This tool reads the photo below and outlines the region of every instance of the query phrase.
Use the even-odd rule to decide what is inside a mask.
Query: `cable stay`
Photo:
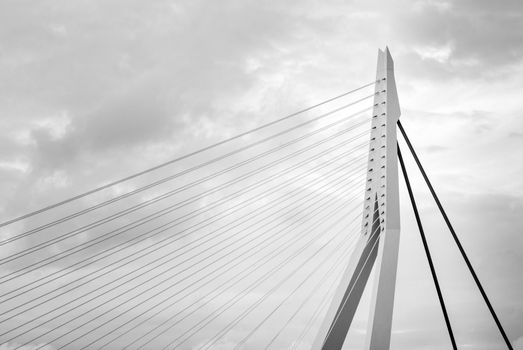
[[[445,222],[460,252],[462,257],[465,262],[470,273],[484,301],[487,306],[494,321],[508,349],[513,350],[513,348],[503,327],[486,293],[469,259],[452,225],[424,169],[411,142],[406,133],[400,121],[398,121],[397,125],[425,181],[431,193],[433,198],[436,203]]]
[[[232,306],[230,305],[226,305],[228,306],[223,305],[223,310],[216,309],[213,313],[213,314],[208,315],[205,319],[201,321],[190,329],[185,332],[186,333],[193,330],[196,327],[207,319],[207,321],[194,332],[190,334],[190,336],[185,338],[182,342],[178,342],[177,346],[181,345],[184,342],[194,335],[213,320],[215,319],[226,311]],[[175,342],[179,340],[183,335],[183,334],[180,336],[172,342],[167,345],[164,349],[170,346]],[[278,285],[276,286],[278,287],[283,283],[290,277],[288,275],[286,278],[282,279]],[[251,291],[247,291],[241,296],[244,297]],[[267,292],[264,296],[265,298],[261,297],[265,300],[268,297]],[[349,249],[345,250],[340,248],[340,250],[344,251],[351,250]],[[259,305],[258,301],[255,305]],[[343,230],[339,232],[345,232]],[[308,262],[311,259],[307,259]],[[239,300],[235,300],[236,303]],[[350,238],[349,236],[349,241],[351,241]],[[243,317],[247,316],[245,314]],[[330,239],[332,240],[334,237]],[[271,291],[274,292],[275,290]],[[228,328],[227,326],[226,329]]]
[[[333,260],[332,256],[328,257],[321,262],[308,273],[305,278],[284,298],[282,300],[272,311],[268,314],[243,338],[238,342],[234,348],[234,350],[238,349],[249,340],[252,336],[263,324],[281,308],[283,304],[291,298],[301,288],[306,284],[313,275],[317,273],[324,264]],[[343,250],[334,261],[334,263],[323,275],[319,282],[315,287],[321,286],[326,279],[330,276],[335,267],[337,267],[337,263],[341,261],[346,257]],[[243,316],[233,321],[236,323],[243,319]],[[261,299],[259,303],[254,305],[259,306],[264,299]],[[247,315],[249,309],[247,309],[245,315]]]
[[[341,98],[374,85],[376,81],[374,81],[336,96],[328,99],[296,112],[249,130],[226,139],[192,152],[139,172],[109,183],[56,203],[37,210],[0,223],[0,228],[36,215],[74,201],[85,197],[109,188],[138,177],[180,161],[233,141],[241,138],[245,136],[277,124],[297,116],[333,101],[337,100]],[[2,240],[1,244],[6,243]]]
[[[98,338],[94,341],[86,346],[87,347],[93,343],[112,333],[122,327],[158,306],[171,299],[173,297],[169,295],[169,297],[157,303],[150,308],[144,312],[132,318],[103,336]],[[314,233],[314,229],[318,228],[323,222],[327,218],[335,216],[331,214],[316,221],[305,231],[301,234],[304,235],[298,239],[300,239],[309,234]],[[177,299],[176,301],[172,302],[154,315],[150,316],[146,319],[142,321],[137,325],[126,332],[128,332],[136,328],[137,326],[142,324],[149,320],[157,314],[167,308],[172,306],[183,299]],[[192,311],[193,312],[201,308],[210,302],[210,298],[209,301],[200,305],[197,309]],[[205,284],[212,282],[216,277],[220,277],[217,275],[206,281]],[[335,214],[339,214],[340,210],[340,206],[332,211]],[[170,317],[183,313],[188,307],[185,307],[182,311],[179,311],[174,315]],[[241,259],[243,260],[238,261],[235,265],[240,265],[245,259]],[[348,205],[347,201],[343,207],[344,209],[347,203]],[[356,207],[351,210],[352,213],[356,208]],[[272,251],[268,254],[274,255]],[[313,239],[317,240],[318,236]],[[198,286],[199,289],[203,286]],[[216,296],[223,294],[223,292]],[[107,342],[103,345],[106,346]],[[313,217],[317,217],[314,214]],[[284,250],[278,249],[282,251]],[[204,298],[208,296],[204,296]],[[190,305],[194,305],[194,303]],[[212,297],[214,298],[217,296]],[[118,336],[121,337],[122,335]]]
[[[264,349],[269,349],[292,322],[298,314],[312,298],[317,292],[324,283],[328,280],[330,276],[325,275],[318,284],[311,288],[311,291],[298,306],[295,311],[287,320],[284,324],[278,331],[271,339]],[[330,285],[327,289],[327,291],[321,301],[318,305],[320,309],[321,308],[325,300],[332,290],[343,272],[342,266],[341,264],[342,260],[340,259],[334,264],[330,273],[337,277],[330,279],[332,280]],[[314,320],[315,311],[309,320]],[[335,272],[337,267],[340,271]],[[341,255],[342,258],[345,255]]]
[[[233,304],[218,309],[217,309],[207,317],[208,319],[201,326],[202,320],[188,330],[181,334],[167,345],[162,348],[162,350],[172,347],[178,347],[187,341],[205,326],[229,309]],[[254,305],[259,305],[259,301],[264,300],[273,293],[300,270],[306,265],[301,263],[282,279],[272,288],[261,297]],[[213,344],[229,331],[230,325],[238,321],[237,317],[233,322],[229,324],[204,344],[200,349],[207,347]],[[322,251],[331,243],[335,242],[337,235],[333,235],[328,241],[323,244],[309,257],[308,261],[309,261],[316,256]],[[327,259],[325,259],[319,264],[323,264],[330,259],[331,254],[327,254]],[[238,318],[245,317],[246,313],[244,312]],[[339,245],[335,245],[335,249],[339,249]],[[248,313],[250,308],[245,311]]]
[[[422,241],[429,266],[440,304],[453,349],[457,350],[457,346],[452,328],[443,297],[440,287],[438,279],[432,259],[430,251],[419,214],[405,165],[403,159],[400,148],[398,143],[398,148],[397,152],[400,165],[404,178],[411,203],[416,220],[418,228]]]
[[[6,266],[0,280],[4,287],[0,295],[1,328],[0,339],[17,349],[37,343],[53,345],[57,350],[73,346],[80,349],[103,348],[125,341],[131,346],[145,346],[174,327],[178,327],[199,314],[215,298],[232,298],[222,312],[245,299],[248,294],[270,283],[274,273],[287,272],[297,261],[307,261],[325,256],[328,246],[339,250],[336,256],[344,257],[339,248],[349,249],[354,239],[344,240],[343,245],[333,243],[335,238],[357,230],[354,225],[361,216],[358,210],[362,203],[358,189],[363,186],[364,165],[369,132],[365,127],[371,120],[366,114],[372,107],[341,115],[344,110],[375,96],[377,93],[346,103],[267,136],[140,186],[132,190],[7,237],[0,241],[0,246],[13,245],[8,254],[0,258],[0,265]],[[223,142],[5,222],[0,228],[58,207],[218,146]],[[175,179],[181,179],[176,184],[127,206],[124,201]],[[306,127],[306,132],[289,139],[277,139]],[[147,327],[148,323],[162,316],[167,315],[164,322]],[[319,264],[312,275],[333,263],[326,257],[327,263]],[[254,132],[278,123],[272,122],[249,131]],[[204,290],[201,300],[194,300],[194,293]],[[232,157],[252,149],[239,161]],[[330,237],[335,229],[343,226],[343,230]],[[227,140],[241,139],[248,132]],[[66,248],[51,250],[63,243]],[[246,288],[238,294],[238,286]],[[145,326],[150,332],[140,332]],[[317,105],[325,105],[334,98]],[[326,118],[337,115],[333,121]]]
[[[58,260],[84,250],[94,245],[99,244],[105,240],[95,241],[104,235],[89,241],[84,242],[75,247],[83,247],[73,252],[70,252],[73,248],[68,249],[56,254],[13,271],[1,277],[3,279],[0,283],[4,283],[17,277],[16,275],[22,272],[25,274],[47,265]],[[232,183],[236,183],[251,176],[259,173],[261,169],[265,170],[277,164],[280,164],[289,159],[299,154],[302,154],[309,150],[334,138],[342,135],[355,128],[351,127],[350,128],[342,130],[305,148],[301,149],[261,167],[242,175],[238,178],[229,181],[212,191],[206,191],[205,195],[218,192]],[[155,218],[171,212],[183,206],[202,198],[205,194],[201,194],[167,207],[152,214]],[[129,227],[135,228],[151,221],[151,216],[147,216],[144,222],[144,218],[137,220],[123,226],[126,230],[118,232],[118,229],[108,232],[107,235],[116,234],[111,237],[125,233]],[[28,254],[27,249],[23,254],[13,257],[13,255],[6,258],[7,262]],[[72,231],[73,235],[77,235],[88,230],[84,229]],[[43,248],[43,246],[38,247],[28,248],[34,251]],[[43,245],[48,246],[56,242],[56,241],[44,243]],[[360,122],[360,126],[368,121],[365,120]],[[365,132],[356,136],[359,137],[364,136]]]
[[[155,285],[149,288],[150,289],[151,289],[157,286]],[[33,340],[33,341],[37,339],[38,338],[34,339]],[[41,326],[41,325],[40,324],[40,326]]]
[[[292,254],[272,269],[266,272],[259,278],[243,290],[238,293],[227,302],[236,300],[252,291],[258,286],[272,277],[274,273],[280,270],[289,262],[310,247],[322,237],[313,234],[313,237],[308,241],[294,253]],[[301,239],[312,233],[322,225],[325,221],[338,215],[345,206],[345,202],[341,205],[332,210],[330,214],[317,220],[309,229],[307,229],[299,239]],[[185,312],[190,307],[196,304],[196,302],[177,312],[166,320],[143,335],[127,344],[123,349],[126,349],[135,344],[151,333],[174,319]],[[213,299],[208,299],[208,301],[202,304],[197,308],[193,310],[182,318],[178,320],[156,335],[145,343],[141,344],[139,348],[143,347],[162,335],[209,303]],[[227,290],[225,290],[214,296],[212,298],[220,296]],[[246,275],[239,280],[249,277],[251,275]],[[356,218],[351,221],[350,227]],[[331,224],[327,230],[331,227],[336,224]],[[285,249],[280,250],[285,252]],[[234,285],[229,286],[234,288]],[[338,223],[339,219],[335,222]]]
[[[56,238],[54,243],[61,241],[63,236],[69,238],[101,225],[143,208],[210,180],[227,173],[240,167],[251,163],[257,160],[298,142],[322,132],[372,109],[368,107],[339,120],[329,124],[317,130],[308,133],[298,138],[285,143],[254,157],[250,157],[246,160],[180,187],[140,203],[103,219],[99,220]],[[278,133],[226,154],[175,174],[139,189],[137,193],[152,187],[179,177],[214,163],[273,139],[284,134],[322,119],[340,111],[375,95],[374,94],[357,101],[343,106]],[[12,237],[14,239],[22,238],[58,224],[65,221],[58,220]],[[356,122],[349,131],[364,124],[367,121]],[[120,199],[127,198],[122,196],[117,197]],[[73,214],[75,218],[80,215]],[[3,263],[6,259],[0,259]],[[41,245],[34,247],[38,249]]]
[[[124,281],[117,286],[111,289],[110,291],[129,282],[138,277],[143,275],[147,275],[147,273],[154,271],[154,269],[159,267],[163,265],[168,262],[172,261],[179,257],[188,252],[189,251],[184,251],[184,252],[173,257],[166,261],[143,272],[138,276],[133,277],[131,280]],[[286,200],[291,198],[287,196],[292,194],[294,197],[296,194],[300,194],[300,192],[296,190],[284,195],[285,197],[281,196],[267,203],[264,207],[269,207],[272,203],[281,202],[286,196]],[[220,236],[215,235],[219,229],[210,233],[211,238],[205,242],[201,242],[200,245]],[[3,322],[14,317],[19,315],[35,307],[35,306],[27,309],[20,312],[15,315],[13,315],[6,319],[1,322]],[[330,176],[337,174],[347,166],[340,166],[337,170],[331,173],[327,175]],[[255,214],[254,218],[265,211],[260,211],[263,207],[259,207],[256,211],[252,211],[251,214]],[[65,291],[59,295],[47,300],[48,301],[54,299],[59,296],[67,293],[76,288],[75,287]],[[121,279],[127,275],[130,275],[133,271],[117,278],[116,280],[112,281],[106,287],[111,284]],[[165,256],[171,255],[183,249],[183,246],[172,251]],[[318,178],[317,180],[309,181],[310,182],[304,185],[313,185],[318,182]],[[335,179],[338,181],[348,175],[346,174],[343,176],[339,176]],[[73,301],[66,303],[61,305],[62,308]],[[26,323],[18,326],[17,328],[19,328],[28,323]],[[107,291],[102,294],[98,296],[105,295],[108,291]],[[74,300],[79,300],[82,296],[80,296]],[[245,219],[241,222],[248,222]],[[155,260],[161,260],[161,257]],[[89,293],[82,295],[85,296],[89,294]],[[36,320],[37,319],[33,319],[32,322]],[[42,305],[43,303],[37,304]],[[289,205],[285,207],[290,207]],[[16,329],[10,330],[12,331]]]
[[[274,315],[284,304],[287,301],[297,293],[305,284],[322,266],[321,262],[313,269],[309,273],[286,297],[282,299],[280,303],[269,313],[245,336],[238,342],[234,348],[234,350],[238,349],[250,339],[255,332],[259,330],[259,328],[268,321],[270,317]],[[346,258],[346,252],[342,249],[337,249],[341,252],[338,257],[334,260],[334,264],[325,272],[323,274],[322,278],[318,282],[312,289],[314,291],[322,286],[325,282],[331,275],[333,271],[337,267],[339,267],[339,263]],[[331,256],[329,260],[333,260]]]
[[[328,302],[332,297],[335,290],[336,284],[341,277],[342,271],[339,277],[333,280],[331,285],[326,291],[321,299],[320,303],[318,303],[311,316],[296,339],[291,349],[292,350],[299,348],[304,338],[309,332],[314,323],[317,319],[322,311],[328,306]],[[269,342],[265,348],[266,349],[270,348],[273,342]]]
[[[228,211],[246,204],[251,203],[255,200],[260,200],[294,182],[305,178],[311,174],[328,166],[353,152],[353,149],[359,148],[360,146],[345,151],[326,162],[322,163],[306,172],[289,179],[265,192],[263,196],[255,195],[225,210],[207,219],[212,219]],[[312,160],[323,156],[331,151],[331,147],[327,150],[296,164],[277,173],[266,179],[255,183],[248,187],[234,193],[232,195],[236,196],[236,194],[249,191],[256,187],[260,187],[260,186],[291,171],[308,163]],[[84,278],[94,274],[95,273],[103,270],[112,265],[125,260],[130,257],[134,259],[123,262],[126,264],[137,261],[140,258],[156,251],[166,246],[166,244],[162,244],[157,248],[151,251],[138,256],[131,254],[123,257],[110,264],[91,272],[87,275],[72,281],[76,288],[90,281],[85,282],[80,285],[75,284]],[[72,269],[76,264],[62,269],[68,272],[43,283],[33,287],[23,292],[19,291],[17,295],[7,298],[3,302],[7,301],[24,294],[38,287],[46,284],[66,275],[76,271],[83,267],[88,266],[88,264]],[[91,259],[101,253],[98,253],[86,259],[90,264],[97,261],[112,255],[108,255],[96,260]],[[116,247],[112,247],[102,252],[109,251],[113,254],[128,248],[132,246],[127,246],[117,250],[112,250]],[[143,251],[160,244],[163,240],[160,240],[142,249]],[[358,157],[346,164],[350,166],[361,158]],[[231,199],[226,197],[225,197],[217,201],[219,205],[224,200]],[[30,283],[18,288],[19,290],[33,284],[33,282]],[[138,241],[139,242],[152,237],[147,234],[144,238]],[[46,295],[39,295],[40,296],[36,299],[31,300],[33,301],[41,298]],[[210,203],[210,208],[215,207],[214,203]],[[166,240],[172,243],[177,240]],[[197,215],[189,216],[189,220]],[[125,244],[131,240],[122,243],[117,246]],[[352,171],[346,175],[349,176],[354,172]],[[10,293],[6,293],[1,296],[4,297]],[[115,270],[113,269],[103,274],[105,274]],[[45,279],[44,275],[39,281]],[[205,211],[209,208],[202,207]],[[184,219],[181,223],[188,221]],[[55,274],[54,272],[48,276]],[[189,215],[195,211],[187,214]]]
[[[244,318],[265,300],[279,288],[286,280],[290,278],[289,274],[285,279],[283,279],[272,289],[268,292],[263,295],[259,300],[246,310],[239,316],[230,323],[200,348],[203,349],[213,345],[229,331],[231,330],[234,325],[235,325]],[[335,251],[338,250],[344,254],[346,249],[342,249],[345,243],[341,243],[341,247],[335,248]],[[324,248],[328,244],[336,237],[332,237],[328,242],[323,245],[320,249]],[[319,264],[321,265],[327,261],[332,259],[332,257],[328,258],[324,260]],[[376,231],[372,234],[375,234],[379,231]],[[298,270],[302,267],[300,267],[295,270]],[[309,274],[307,278],[311,275]],[[332,255],[332,253],[328,255]],[[180,345],[181,343],[177,344]]]
[[[188,235],[184,235],[178,239],[168,239],[158,241],[142,249],[143,251],[160,244],[161,243],[165,243],[151,251],[139,255],[131,254],[123,257],[111,263],[91,272],[87,275],[72,281],[73,286],[71,289],[63,291],[62,293],[53,297],[53,299],[86,284],[115,270],[130,263],[135,262],[139,259],[157,251],[162,248],[179,240]],[[219,213],[206,219],[207,220],[213,219],[233,209],[241,207],[256,200],[262,200],[266,197],[274,193],[295,181],[300,180],[308,176],[311,172],[319,170],[348,155],[352,151],[350,150],[335,157],[324,164],[321,164],[306,172],[296,177],[291,178],[265,192],[262,196],[256,195],[229,208],[225,211]],[[76,283],[97,272],[103,271],[109,267],[130,257],[133,259],[126,261],[121,265],[117,266],[103,274],[81,284]],[[62,289],[62,287],[59,287],[53,290],[40,295],[36,298],[12,308],[6,311],[6,313],[14,310],[30,302],[38,300],[54,291]],[[14,296],[4,300],[3,302],[7,301],[24,294],[29,291],[43,285],[56,280],[56,278],[50,281],[47,281],[26,291],[20,292]],[[358,157],[344,165],[335,169],[334,173],[352,166],[355,162],[360,160],[362,158]],[[158,261],[169,255],[173,254],[176,251],[170,251],[170,253],[166,255],[157,258],[145,265],[141,265],[140,269],[146,267],[156,261]],[[190,243],[195,243],[208,236],[215,237],[218,236],[211,233],[212,234],[207,234]],[[348,177],[359,170],[359,166],[346,174]],[[126,276],[128,274],[124,274],[109,283],[111,284]],[[72,270],[70,265],[68,268],[63,268],[70,273],[76,271],[76,269]],[[317,183],[317,180],[313,183],[311,182],[304,184],[307,185]],[[197,224],[200,224],[205,221],[201,221]],[[186,247],[182,245],[182,249]],[[62,277],[66,274],[57,277]],[[205,241],[200,243],[205,243]],[[5,321],[0,321],[1,323]]]
[[[338,169],[341,169],[354,164],[354,161],[351,161],[346,165],[342,167],[338,167]],[[165,241],[158,241],[149,246],[150,247],[151,247],[158,244],[158,243],[162,243]],[[175,235],[174,235],[164,239],[167,240],[172,240]],[[212,217],[208,218],[204,221],[207,221],[214,218],[214,216]],[[188,235],[189,234],[187,234],[182,237],[177,238],[179,239],[182,238]],[[347,175],[350,175],[354,170],[353,171],[348,173]],[[354,160],[362,159],[358,157]],[[301,178],[303,178],[303,176],[298,177]],[[234,206],[236,207],[240,206],[238,205]],[[210,222],[212,223],[216,222],[214,221]],[[191,231],[190,233],[194,232],[195,231]],[[272,190],[269,194],[273,192]],[[198,225],[194,225],[192,226],[196,226]],[[214,215],[216,216],[218,216],[219,215]],[[208,223],[207,227],[209,225]],[[185,232],[187,230],[186,228]],[[283,186],[278,186],[281,187]],[[253,197],[256,198],[258,197]],[[239,203],[242,204],[244,203]]]
[[[55,338],[54,340],[53,338],[53,342],[58,339],[59,338]],[[60,336],[60,337],[61,338],[63,335]],[[33,339],[33,341],[35,340],[37,339]],[[209,274],[211,274],[210,272]]]
[[[249,164],[307,138],[329,129],[340,124],[371,109],[369,107],[342,119],[329,124],[285,143],[253,157],[247,159],[225,169],[214,173],[199,179],[188,184],[133,206],[110,216],[61,235],[55,238],[26,249],[1,259],[0,264],[4,264],[38,250],[72,237],[76,236],[89,230],[133,212],[164,199],[203,183],[242,166]],[[364,119],[352,125],[348,128],[337,132],[332,137],[338,137],[367,123],[369,119]],[[292,154],[294,155],[300,154],[328,141],[331,139],[324,139],[299,151]],[[252,175],[258,173],[260,169],[251,172]],[[281,161],[288,159],[284,157]],[[136,223],[135,221],[128,225]],[[267,169],[262,167],[261,169]]]
[[[306,260],[304,254],[323,243],[325,236],[317,234],[330,222],[329,228],[349,222],[350,227],[359,218],[358,207],[350,204],[362,199],[353,196],[361,186],[368,141],[360,142],[370,132],[357,130],[371,121],[369,117],[360,118],[370,107],[322,124],[306,133],[256,152],[237,162],[197,178],[185,177],[185,182],[116,212],[66,230],[61,226],[71,220],[192,172],[201,171],[204,167],[275,139],[301,127],[308,126],[374,96],[373,94],[304,121],[294,126],[148,184],[2,240],[0,245],[6,245],[48,230],[52,235],[0,258],[0,265],[8,266],[23,258],[26,264],[5,272],[0,281],[6,287],[0,296],[2,319],[1,340],[17,348],[43,341],[60,349],[74,346],[79,348],[106,347],[124,339],[123,335],[133,334],[148,322],[169,312],[168,321],[147,333],[137,333],[136,342],[149,342],[192,315],[196,315],[215,297],[225,297],[241,285],[252,282],[253,273],[265,275],[250,290],[270,282],[271,273],[265,274],[270,265],[284,272],[295,259]],[[84,233],[91,235],[56,252],[29,259],[66,240],[70,240]],[[154,210],[111,227],[125,216],[135,215],[154,204]],[[52,265],[84,252],[91,252],[55,269]],[[194,293],[203,288],[207,291],[202,301],[192,300]],[[167,199],[186,191],[186,195],[167,204]],[[206,182],[213,183],[202,191],[197,189]],[[61,206],[76,199],[71,198],[53,207]],[[35,272],[40,273],[34,278],[28,277]],[[313,142],[302,143],[318,136]],[[25,218],[39,213],[28,213]],[[231,275],[231,269],[240,271]]]
[[[219,285],[216,289],[202,296],[201,299],[206,299],[207,301],[202,303],[196,301],[178,311],[160,324],[156,326],[145,334],[133,341],[131,345],[137,342],[150,333],[171,321],[177,316],[186,312],[191,307],[200,304],[197,308],[193,309],[190,313],[186,314],[182,320],[209,304],[214,299],[221,296],[226,292],[230,291],[237,283],[241,282],[252,275],[252,273],[264,266],[262,263],[266,263],[279,254],[296,245],[302,239],[306,237],[316,229],[323,223],[339,214],[344,207],[349,203],[344,203],[343,205],[333,209],[329,215],[322,217],[314,223],[301,235],[296,237],[292,237],[284,243],[279,245],[276,249],[271,251],[255,262]],[[103,344],[100,348],[105,347],[138,327],[144,324],[161,313],[178,303],[181,299],[177,299],[151,315],[123,333]],[[207,281],[206,284],[211,282],[221,275],[218,275]],[[134,320],[132,319],[119,326],[122,327]],[[218,294],[211,294],[225,286]],[[108,333],[104,335],[104,337],[115,331],[115,328]],[[312,240],[317,241],[319,237],[315,235]],[[350,214],[358,208],[354,207],[349,212]],[[351,220],[352,224],[358,217]],[[169,327],[158,336],[170,329]],[[137,314],[136,318],[142,316]],[[233,280],[240,276],[236,281]],[[226,286],[227,282],[230,285]]]

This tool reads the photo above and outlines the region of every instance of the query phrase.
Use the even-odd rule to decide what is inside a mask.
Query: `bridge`
[[[343,349],[365,292],[369,295],[370,305],[364,349],[389,349],[390,344],[400,237],[399,188],[403,177],[448,336],[448,348],[459,349],[460,339],[455,334],[412,187],[403,156],[410,154],[435,202],[466,267],[506,348],[513,349],[509,338],[442,203],[400,119],[400,106],[395,82],[393,61],[388,49],[379,52],[375,80],[301,110],[177,158],[1,223],[0,342],[10,349],[203,349],[282,348]]]

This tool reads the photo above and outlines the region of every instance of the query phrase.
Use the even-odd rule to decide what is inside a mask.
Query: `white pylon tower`
[[[352,255],[314,342],[313,349],[323,349],[334,350],[341,349],[373,267],[375,265],[375,280],[372,292],[370,312],[365,349],[380,350],[389,349],[396,277],[400,229],[396,124],[400,115],[400,110],[395,82],[393,60],[387,47],[384,51],[379,50],[378,57],[373,114],[372,118],[366,183],[361,234]]]

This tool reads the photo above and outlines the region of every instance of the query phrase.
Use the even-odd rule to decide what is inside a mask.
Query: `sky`
[[[523,350],[523,235],[523,161],[523,3],[518,0],[489,1],[485,0],[303,1],[142,1],[130,0],[50,1],[2,0],[0,4],[0,215],[1,222],[142,170],[268,122],[374,80],[377,50],[388,46],[393,57],[403,123],[515,348]],[[391,349],[448,349],[449,343],[404,185],[400,182],[402,227]],[[411,159],[406,160],[460,349],[504,349],[503,343]],[[357,349],[365,334],[365,297],[345,347]],[[252,137],[165,170],[165,175],[192,165],[256,139]],[[31,225],[59,218],[60,211],[2,229],[3,240]],[[141,183],[122,184],[77,204],[88,205],[135,188]],[[58,243],[39,253],[42,258],[70,247]],[[274,348],[287,348],[295,333],[288,332]],[[74,239],[80,244],[97,232],[90,231]],[[2,350],[17,346],[0,338]],[[14,250],[40,241],[35,237]],[[247,330],[256,320],[246,320],[242,327]],[[193,179],[190,175],[179,179],[180,184]],[[297,318],[298,325],[308,318],[304,315]],[[12,253],[5,245],[2,255]]]

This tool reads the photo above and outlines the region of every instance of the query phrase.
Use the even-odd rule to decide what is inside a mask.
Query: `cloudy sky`
[[[388,46],[394,58],[403,125],[409,133],[515,348],[523,349],[523,235],[523,118],[523,3],[518,0],[489,1],[485,0],[305,1],[180,1],[172,0],[48,1],[2,0],[0,8],[0,222],[203,147],[374,80],[377,49]],[[402,233],[392,339],[393,349],[449,349],[448,339],[404,187],[401,183]],[[412,179],[460,349],[504,349],[503,343],[434,206],[411,161],[407,160]],[[345,347],[356,350],[363,339],[365,311],[360,312]],[[90,204],[136,187],[123,185],[82,204]],[[299,331],[286,333],[274,347],[287,348]],[[220,150],[183,164],[172,173],[226,151]],[[22,224],[2,229],[2,240],[26,228]],[[0,349],[11,349],[24,341],[6,342],[9,337],[2,337]],[[27,246],[14,247],[2,247],[2,256]],[[45,222],[60,216],[36,218],[32,224]],[[305,324],[308,314],[296,318],[298,325]],[[95,231],[76,238],[79,244]],[[69,246],[51,246],[57,253]],[[11,272],[15,267],[7,265],[2,271]]]

